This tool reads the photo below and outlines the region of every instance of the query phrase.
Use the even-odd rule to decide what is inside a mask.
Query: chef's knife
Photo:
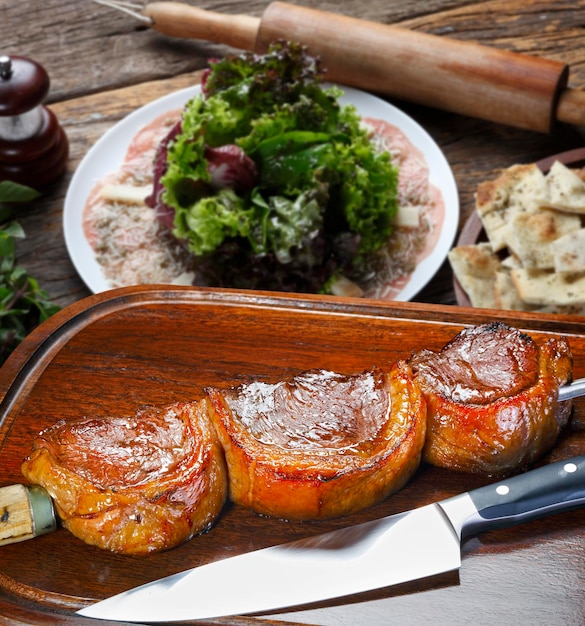
[[[418,509],[286,544],[256,551],[212,563],[161,579],[114,596],[78,611],[79,615],[116,621],[141,622],[168,622],[263,612],[355,594],[457,569],[461,564],[460,539],[480,532],[525,522],[550,514],[575,509],[585,505],[585,455],[547,465],[522,474]]]

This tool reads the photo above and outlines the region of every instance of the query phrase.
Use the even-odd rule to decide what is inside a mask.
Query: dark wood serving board
[[[92,296],[63,310],[29,335],[0,370],[0,486],[23,481],[19,468],[37,432],[61,419],[132,413],[143,404],[163,405],[201,397],[203,385],[230,385],[255,378],[271,382],[317,366],[351,374],[375,365],[383,366],[420,348],[439,349],[464,326],[499,319],[530,333],[536,340],[561,334],[567,336],[575,354],[575,377],[585,377],[585,319],[559,316],[548,316],[412,303],[375,303],[341,298],[182,288],[134,287]],[[585,509],[472,538],[463,545],[463,565],[460,572],[271,616],[224,618],[214,624],[254,624],[282,620],[294,623],[333,624],[489,624],[516,623],[577,625],[585,622]],[[317,523],[289,523],[260,517],[239,507],[227,506],[216,526],[208,533],[165,553],[143,557],[118,556],[84,544],[64,530],[0,548],[0,614],[8,624],[51,624],[102,623],[73,616],[75,610],[91,602],[157,578],[235,554],[315,534],[406,510],[486,484],[489,480],[422,465],[408,486],[376,507],[344,519]],[[573,421],[544,463],[585,453],[585,401],[576,400]]]

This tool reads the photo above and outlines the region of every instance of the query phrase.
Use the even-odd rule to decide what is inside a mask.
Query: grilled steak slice
[[[254,382],[225,390],[214,388],[207,389],[213,409],[211,415],[226,455],[232,500],[261,514],[291,520],[314,520],[338,517],[370,507],[404,485],[418,467],[425,434],[425,403],[406,362],[397,362],[388,373],[375,368],[354,376],[346,376],[326,370],[314,370],[303,373],[286,382],[272,384]]]
[[[227,476],[223,454],[211,424],[207,420],[206,400],[199,403],[180,403],[161,409],[147,407],[137,411],[134,416],[90,419],[67,423],[62,421],[39,434],[33,443],[32,452],[23,464],[22,471],[27,479],[46,488],[53,498],[56,509],[65,527],[83,541],[118,553],[143,554],[171,548],[209,528],[218,516],[227,496]]]
[[[540,346],[528,335],[499,322],[464,329],[437,353],[427,350],[413,354],[409,361],[427,402],[427,436],[422,459],[434,465],[451,469],[494,476],[515,472],[529,466],[552,448],[570,416],[571,402],[558,403],[558,389],[572,379],[572,356],[568,342],[563,339],[549,339]]]

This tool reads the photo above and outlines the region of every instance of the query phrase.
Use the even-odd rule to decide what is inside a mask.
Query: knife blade
[[[263,612],[347,596],[458,569],[461,564],[461,539],[477,533],[526,522],[551,514],[576,509],[585,505],[585,455],[543,466],[510,478],[410,511],[285,544],[255,551],[215,562],[160,579],[114,596],[79,610],[79,615],[93,618],[132,622],[170,622]]]

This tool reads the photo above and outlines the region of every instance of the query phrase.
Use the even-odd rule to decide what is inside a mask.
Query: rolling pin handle
[[[562,91],[560,95],[556,113],[557,121],[577,126],[585,126],[585,91],[577,89],[567,88]]]
[[[166,1],[148,3],[141,14],[152,21],[152,27],[160,33],[174,37],[198,39],[224,44],[242,50],[253,50],[260,22],[259,18],[240,14],[236,15],[219,13],[203,9],[179,2]]]
[[[0,488],[0,546],[22,541],[55,531],[57,523],[52,501],[47,491],[42,487],[35,485],[16,484]]]

